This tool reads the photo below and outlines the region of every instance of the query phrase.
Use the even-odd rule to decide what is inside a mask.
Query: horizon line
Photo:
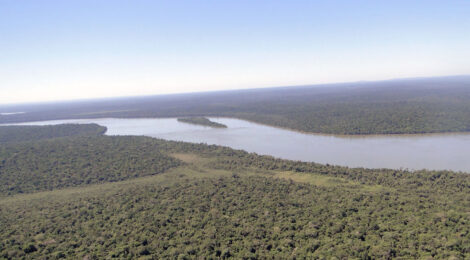
[[[41,101],[32,101],[8,103],[0,103],[0,107],[30,105],[50,104],[59,103],[79,102],[107,100],[135,98],[140,98],[161,96],[184,95],[212,93],[222,92],[239,91],[259,90],[268,89],[290,88],[301,87],[317,87],[331,85],[336,85],[360,83],[369,83],[402,80],[413,80],[428,79],[439,78],[470,77],[470,74],[456,74],[451,75],[426,76],[391,78],[379,80],[367,80],[347,81],[335,82],[319,83],[288,85],[279,85],[262,87],[244,88],[236,88],[215,90],[199,91],[180,92],[168,93],[154,94],[132,95],[112,96],[92,97],[88,98],[66,99],[61,99]]]

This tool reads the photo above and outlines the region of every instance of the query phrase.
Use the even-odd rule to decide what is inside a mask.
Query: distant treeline
[[[308,132],[336,134],[396,134],[470,131],[470,76],[396,80],[376,82],[365,82],[311,86],[216,92],[160,96],[44,105],[40,106],[21,106],[9,108],[28,112],[24,114],[0,116],[0,123],[40,120],[78,118],[121,117],[178,117],[213,116],[234,117],[275,126],[285,127]]]

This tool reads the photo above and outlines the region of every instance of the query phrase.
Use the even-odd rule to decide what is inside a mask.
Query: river
[[[414,170],[422,169],[447,170],[470,172],[470,134],[461,133],[449,134],[403,135],[351,136],[340,136],[302,133],[230,118],[209,118],[213,121],[225,124],[228,128],[213,128],[179,122],[175,118],[155,119],[125,119],[104,118],[98,119],[62,120],[21,123],[25,125],[39,125],[69,123],[96,123],[108,128],[107,135],[140,135],[172,140],[220,145],[280,158],[354,167],[407,169]]]

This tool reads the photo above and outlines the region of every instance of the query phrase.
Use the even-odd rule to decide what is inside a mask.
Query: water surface
[[[409,135],[355,136],[340,136],[309,134],[267,126],[236,119],[226,118],[209,118],[213,121],[227,125],[228,128],[213,128],[179,122],[175,118],[157,119],[122,119],[104,118],[99,119],[62,120],[22,123],[26,125],[37,125],[71,123],[95,123],[108,127],[107,135],[141,135],[173,140],[221,145],[265,155],[270,155],[280,158],[354,167],[381,168],[395,168],[448,170],[470,172],[470,134],[459,133],[455,134]]]
[[[0,112],[0,115],[5,116],[12,115],[23,114],[26,112]]]

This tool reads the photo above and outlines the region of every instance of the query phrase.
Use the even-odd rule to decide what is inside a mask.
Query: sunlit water
[[[26,112],[0,112],[1,117],[2,116],[15,115],[19,114],[23,114]]]
[[[163,119],[118,119],[104,118],[98,119],[63,120],[24,123],[24,125],[38,125],[68,123],[95,123],[108,127],[107,135],[141,135],[173,140],[221,145],[280,158],[354,167],[382,168],[434,169],[438,170],[447,169],[457,171],[470,172],[470,134],[401,135],[365,136],[340,136],[308,134],[258,124],[236,119],[224,118],[211,118],[211,120],[227,125],[229,128],[213,128],[178,122],[175,118]]]

